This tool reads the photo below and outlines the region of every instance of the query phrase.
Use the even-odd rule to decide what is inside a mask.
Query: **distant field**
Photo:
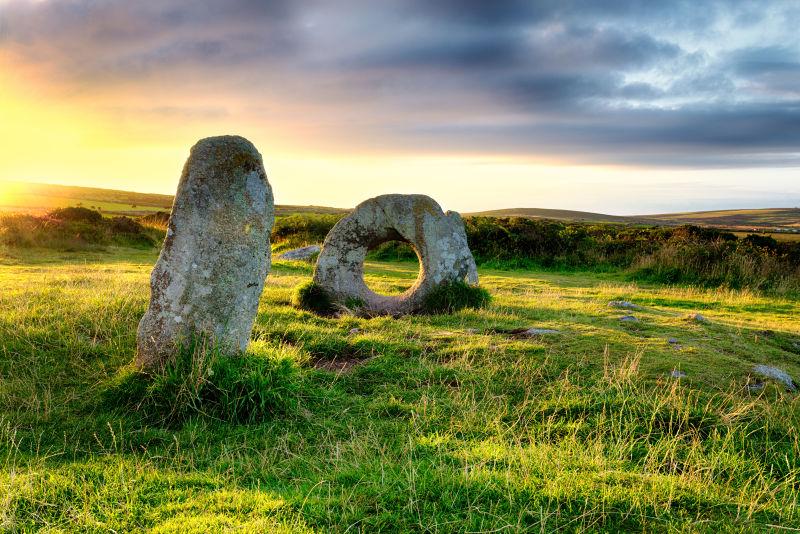
[[[0,182],[0,212],[23,212],[42,213],[56,208],[79,206],[96,209],[108,214],[121,215],[144,215],[157,211],[170,211],[173,201],[173,195],[167,195],[142,193],[96,188],[42,184],[31,184],[11,182]],[[280,216],[301,213],[335,214],[349,211],[339,208],[311,206],[276,205],[276,215]]]
[[[768,227],[795,228],[800,230],[800,208],[773,208],[765,209],[727,210],[651,215],[646,217],[654,219],[679,223],[687,223],[740,228],[751,227],[755,228]]]
[[[769,232],[758,232],[759,234],[771,237],[780,242],[791,242],[800,241],[800,233],[791,233]],[[752,231],[734,231],[733,234],[740,238],[742,238],[753,233]]]
[[[42,212],[61,207],[80,206],[98,209],[102,211],[117,214],[142,215],[153,211],[170,210],[173,196],[93,188],[40,184],[5,182],[0,184],[0,211]]]
[[[581,222],[606,222],[629,223],[634,222],[631,217],[609,215],[597,213],[580,211],[536,208],[511,208],[507,209],[502,209],[468,213],[464,215],[471,216],[504,217],[519,217],[538,218],[562,220]]]
[[[541,218],[578,222],[663,225],[691,224],[726,228],[742,232],[750,232],[756,229],[763,232],[780,228],[799,233],[795,235],[775,232],[774,237],[784,240],[800,240],[800,208],[782,208],[733,210],[628,216],[621,216],[581,211],[534,208],[512,208],[468,213],[463,215],[472,216]],[[168,211],[171,207],[174,196],[94,188],[40,184],[27,184],[11,182],[0,182],[0,212],[7,211],[44,212],[55,208],[71,206],[81,206],[98,209],[109,214],[144,215],[156,211]],[[294,214],[333,214],[346,213],[349,209],[320,206],[276,205],[276,215],[283,216]]]
[[[580,222],[664,225],[689,224],[727,228],[746,231],[756,229],[761,230],[781,228],[800,230],[800,208],[781,208],[733,210],[626,216],[619,216],[588,212],[531,208],[513,208],[469,213],[465,215],[499,217],[519,217],[542,218]]]

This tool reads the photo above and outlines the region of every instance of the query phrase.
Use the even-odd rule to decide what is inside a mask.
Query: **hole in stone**
[[[375,293],[383,295],[397,295],[401,294],[413,286],[419,275],[419,259],[413,246],[407,242],[396,240],[390,240],[369,249],[364,267],[364,277],[367,287]]]

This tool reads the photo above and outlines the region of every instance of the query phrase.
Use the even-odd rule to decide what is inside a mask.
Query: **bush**
[[[67,207],[54,209],[47,215],[52,219],[63,221],[87,223],[93,225],[97,225],[101,223],[103,218],[102,214],[94,210],[82,207]]]
[[[295,214],[288,216],[276,218],[271,235],[271,239],[276,251],[296,248],[309,245],[322,243],[327,235],[333,227],[345,214],[334,215],[322,214]]]
[[[81,207],[55,209],[44,216],[22,215],[10,215],[0,218],[0,242],[8,246],[23,247],[40,247],[64,250],[82,250],[114,245],[142,248],[152,248],[163,236],[163,232],[145,227],[133,219],[123,216],[105,219],[99,212]]]
[[[103,398],[106,407],[138,412],[147,422],[171,425],[179,424],[191,417],[201,415],[238,423],[251,423],[292,412],[297,408],[300,383],[300,372],[292,360],[276,358],[268,354],[222,355],[202,341],[180,350],[174,360],[155,373],[146,373],[130,367],[123,369],[104,390]]]
[[[800,290],[800,266],[771,248],[770,242],[745,238],[739,241],[728,241],[718,240],[713,242],[670,240],[652,254],[638,258],[629,271],[633,278],[665,283],[686,283],[714,287],[745,288],[786,292]],[[766,248],[753,243],[767,243]]]
[[[140,224],[144,226],[166,231],[170,216],[170,212],[158,211],[141,217],[139,219]]]
[[[329,294],[312,280],[299,285],[295,290],[292,300],[292,304],[297,307],[303,309],[322,315],[331,315],[337,311]]]
[[[471,217],[464,220],[469,244],[478,264],[489,267],[511,269],[546,268],[608,270],[626,270],[632,278],[667,283],[682,283],[791,292],[800,290],[800,242],[780,242],[769,236],[751,235],[739,240],[733,233],[713,228],[702,228],[690,225],[675,227],[647,227],[607,224],[590,224],[516,218]]]
[[[430,293],[425,299],[424,308],[427,313],[450,313],[467,308],[482,308],[488,305],[491,300],[491,296],[486,289],[477,286],[473,286],[461,281],[440,285]]]
[[[399,241],[389,241],[380,244],[368,253],[367,258],[374,261],[418,261],[417,253],[412,245],[408,243]]]

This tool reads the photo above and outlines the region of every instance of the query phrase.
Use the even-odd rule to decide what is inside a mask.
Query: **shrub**
[[[67,207],[63,208],[58,208],[48,213],[48,217],[52,219],[63,221],[89,223],[87,224],[97,225],[101,223],[103,218],[101,213],[92,209],[81,207]]]
[[[326,291],[312,280],[299,285],[295,290],[292,300],[292,304],[297,307],[303,309],[322,315],[330,315],[334,313],[336,309],[330,296]]]
[[[425,299],[424,308],[427,313],[451,313],[466,308],[482,308],[488,305],[491,300],[491,296],[486,289],[476,286],[472,286],[462,281],[458,281],[441,285],[432,291]]]
[[[418,261],[418,256],[413,246],[407,242],[395,241],[389,241],[380,244],[368,253],[367,258],[376,261]]]
[[[104,404],[110,408],[138,412],[147,422],[171,425],[179,424],[193,416],[203,415],[238,423],[252,423],[274,416],[284,415],[296,409],[300,384],[299,370],[291,360],[264,353],[256,354],[224,355],[204,342],[197,342],[179,350],[175,358],[163,368],[153,373],[146,373],[130,367],[124,368],[107,386],[103,394]]]
[[[344,215],[314,214],[295,214],[276,218],[271,235],[271,239],[276,250],[284,250],[314,244],[322,243],[327,235],[333,227]]]
[[[163,232],[145,227],[133,219],[123,216],[105,219],[99,212],[81,207],[55,209],[44,216],[22,215],[10,215],[0,218],[0,242],[6,245],[20,247],[40,247],[64,250],[74,250],[89,249],[111,245],[145,248],[153,247],[163,236]]]
[[[775,290],[783,292],[800,290],[800,267],[789,258],[768,247],[752,244],[764,241],[746,239],[739,241],[726,241],[720,240],[709,242],[683,240],[670,240],[653,253],[637,259],[629,271],[631,277],[663,283],[686,283],[714,287],[722,286],[736,289],[747,288],[761,290]]]
[[[170,216],[170,212],[158,211],[141,217],[139,219],[140,224],[144,226],[166,231]]]

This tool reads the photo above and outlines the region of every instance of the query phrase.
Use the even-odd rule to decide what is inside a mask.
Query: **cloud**
[[[305,110],[297,121],[311,120],[323,134],[339,140],[345,132],[354,151],[377,144],[395,151],[460,151],[558,157],[565,160],[663,166],[796,165],[800,126],[800,46],[790,22],[800,15],[792,3],[718,0],[698,5],[687,0],[661,2],[565,0],[446,0],[328,1],[252,0],[139,0],[48,0],[37,2],[15,0],[0,4],[0,49],[79,87],[101,92],[105,86],[131,85],[140,93],[152,93],[150,107],[201,117],[208,114],[210,95],[237,102],[256,116],[267,101]],[[160,101],[159,87],[186,87],[185,102]],[[199,91],[209,86],[195,113],[190,110],[193,90]]]

